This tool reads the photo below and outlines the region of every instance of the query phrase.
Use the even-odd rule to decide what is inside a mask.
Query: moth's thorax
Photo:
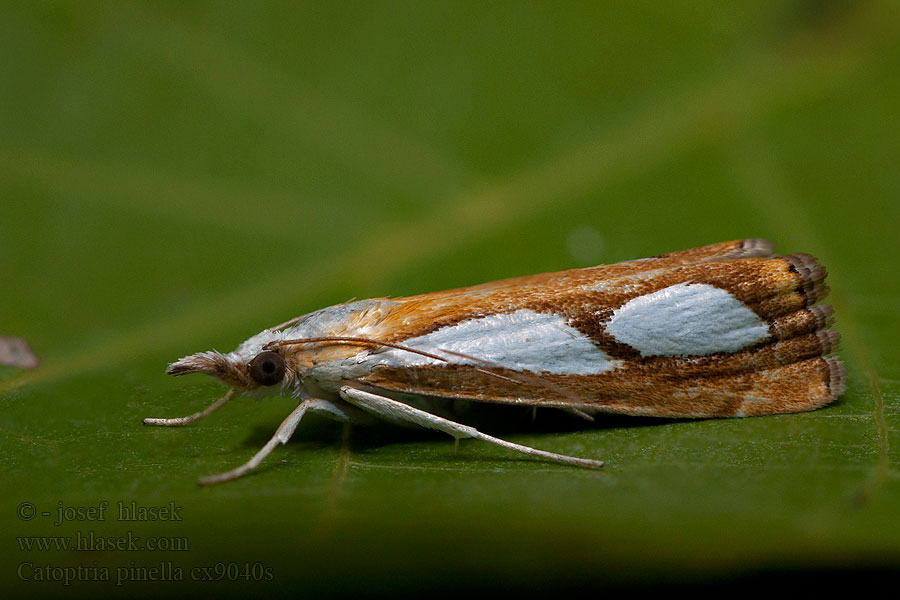
[[[303,316],[296,323],[279,330],[265,330],[245,341],[226,357],[233,371],[245,371],[252,360],[262,352],[269,350],[275,350],[285,362],[285,374],[281,387],[283,391],[297,397],[305,397],[321,391],[336,391],[340,381],[355,372],[352,365],[360,363],[354,358],[367,352],[367,347],[337,343],[312,342],[308,343],[288,343],[293,341],[312,338],[359,337],[371,338],[380,334],[379,323],[395,307],[397,303],[380,299],[369,299],[328,307]],[[250,380],[250,388],[258,387]]]
[[[353,365],[362,364],[363,360],[358,357],[368,354],[366,348],[352,345],[312,343],[282,346],[279,351],[283,356],[288,367],[288,371],[294,379],[285,383],[292,385],[291,395],[300,396],[312,395],[312,390],[336,391],[341,381],[359,373],[354,373]]]

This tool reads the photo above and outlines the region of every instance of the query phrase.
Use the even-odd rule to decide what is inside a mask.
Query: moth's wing
[[[585,410],[661,416],[724,416],[809,410],[834,400],[843,391],[844,371],[838,359],[827,357],[839,340],[831,328],[831,308],[815,304],[826,295],[825,270],[811,255],[726,258],[717,250],[714,259],[690,260],[672,259],[657,268],[633,270],[598,267],[520,279],[515,285],[401,299],[392,315],[397,325],[383,332],[393,342],[447,357],[443,362],[395,349],[371,353],[372,369],[359,381],[377,388],[427,395],[495,402],[578,407]]]

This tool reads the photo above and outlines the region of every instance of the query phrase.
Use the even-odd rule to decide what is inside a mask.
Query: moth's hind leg
[[[457,440],[461,438],[475,438],[508,449],[554,462],[571,465],[598,468],[604,466],[602,461],[557,454],[513,443],[482,433],[476,429],[438,416],[392,399],[348,386],[342,386],[339,391],[341,397],[348,402],[368,412],[391,421],[396,421],[414,424],[426,428],[438,430],[453,436]]]
[[[364,424],[371,422],[371,417],[353,406],[342,403],[318,399],[305,399],[297,406],[280,425],[271,439],[249,460],[241,466],[226,472],[202,478],[197,481],[201,485],[210,485],[236,479],[257,467],[279,444],[285,444],[291,437],[305,414],[311,412],[339,421]]]

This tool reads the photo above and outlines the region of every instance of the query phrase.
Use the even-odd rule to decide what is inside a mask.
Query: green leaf
[[[897,567],[900,556],[900,480],[898,472],[900,285],[898,251],[900,19],[896,3],[848,3],[419,3],[299,4],[31,3],[6,7],[0,26],[0,244],[0,335],[23,336],[43,361],[35,371],[0,368],[0,471],[4,485],[0,569],[4,589],[33,596],[167,593],[340,595],[502,586],[523,592],[667,581],[718,581],[725,577],[811,569]],[[162,374],[168,361],[210,347],[226,351],[266,326],[352,297],[401,296],[526,274],[640,257],[741,237],[769,237],[781,253],[810,252],[827,265],[850,388],[837,404],[811,413],[763,418],[701,421],[605,418],[590,426],[548,411],[484,410],[478,427],[520,444],[608,461],[602,472],[551,465],[481,444],[384,426],[364,430],[311,418],[250,477],[207,489],[196,478],[232,468],[252,456],[296,404],[285,398],[234,401],[199,424],[171,429],[142,427],[145,416],[180,416],[202,409],[224,390],[199,376],[175,380]],[[120,521],[120,506],[166,507],[182,520]],[[94,534],[106,550],[24,548],[44,535],[75,543]],[[108,547],[129,536],[170,549],[131,551]]]

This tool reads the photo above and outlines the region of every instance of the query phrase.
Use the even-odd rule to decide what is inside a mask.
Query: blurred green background
[[[0,471],[2,478],[0,580],[4,589],[31,595],[269,594],[436,593],[504,586],[522,593],[664,582],[707,583],[782,573],[900,567],[900,388],[897,224],[900,211],[900,4],[887,1],[777,2],[152,2],[2,2],[0,21],[0,335],[25,336],[44,362],[33,372],[0,366]],[[234,402],[197,426],[166,430],[140,426],[144,416],[179,416],[199,410],[221,393],[221,386],[198,376],[175,380],[162,374],[167,361],[203,349],[229,350],[263,327],[354,297],[412,294],[513,276],[629,259],[742,237],[770,237],[781,253],[810,252],[828,266],[850,388],[837,405],[812,413],[755,419],[689,422],[610,418],[588,427],[548,413],[506,412],[483,428],[522,444],[609,461],[601,473],[544,464],[470,441],[455,454],[452,440],[425,432],[353,428],[312,418],[252,476],[216,488],[198,488],[196,477],[236,467],[264,443],[295,403],[286,398]],[[185,537],[186,552],[23,550],[22,537],[77,535]],[[182,506],[180,522],[73,521],[54,526],[58,507],[95,507],[102,501]],[[109,571],[111,582],[39,582],[80,566]],[[117,576],[153,578],[182,569],[183,581],[116,582]],[[38,512],[30,521],[16,515],[26,501]],[[219,582],[191,581],[192,573],[219,574]]]

